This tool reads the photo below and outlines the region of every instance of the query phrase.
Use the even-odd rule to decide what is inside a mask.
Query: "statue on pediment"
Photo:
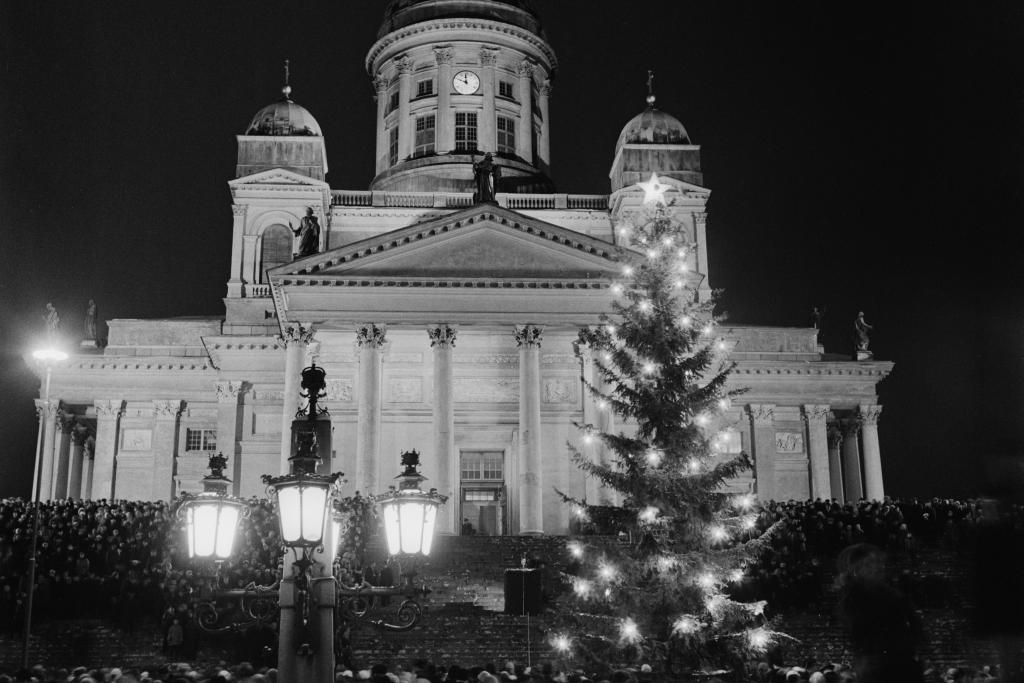
[[[500,180],[500,167],[494,163],[493,154],[489,152],[484,155],[483,159],[473,164],[475,186],[474,203],[495,203],[498,184]]]
[[[60,331],[60,316],[51,302],[46,303],[46,312],[44,316],[47,337],[48,341],[51,345],[57,342]]]
[[[868,333],[874,328],[866,322],[864,312],[860,310],[854,324],[855,330],[856,360],[868,360],[874,356],[868,349],[870,341]]]
[[[95,301],[90,299],[86,310],[84,322],[84,334],[85,340],[95,340],[97,332],[96,318],[97,316],[97,307]]]
[[[293,227],[291,223],[288,224],[294,235],[299,238],[299,246],[296,253],[299,258],[311,255],[317,253],[319,248],[320,228],[317,217],[314,215],[312,207],[307,207],[305,216],[301,219],[299,227]]]

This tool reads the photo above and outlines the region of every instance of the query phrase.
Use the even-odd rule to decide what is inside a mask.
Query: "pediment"
[[[229,186],[234,189],[244,188],[245,186],[256,185],[262,186],[271,185],[305,186],[318,189],[330,187],[328,183],[282,168],[275,168],[245,176],[229,181]]]
[[[316,278],[409,278],[439,280],[464,279],[522,279],[605,280],[619,272],[623,260],[634,260],[634,254],[609,243],[496,206],[480,205],[444,217],[398,230],[285,265],[270,273],[272,278],[280,282],[283,276],[315,274]]]

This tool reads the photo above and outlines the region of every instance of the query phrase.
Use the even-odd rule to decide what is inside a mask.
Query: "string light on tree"
[[[622,640],[628,643],[634,643],[639,640],[640,636],[639,628],[633,619],[627,618],[620,623],[620,636]]]
[[[750,648],[756,651],[763,651],[767,648],[771,641],[769,632],[763,628],[758,628],[748,631],[747,636]]]
[[[551,644],[555,650],[561,653],[565,653],[569,651],[571,647],[571,641],[566,635],[557,635],[552,638]]]
[[[571,542],[568,547],[570,553],[573,557],[577,559],[581,559],[584,554],[584,550],[581,544],[577,542]]]
[[[697,619],[689,615],[683,615],[676,620],[673,625],[673,632],[679,635],[688,635],[697,631],[699,627],[699,623]]]

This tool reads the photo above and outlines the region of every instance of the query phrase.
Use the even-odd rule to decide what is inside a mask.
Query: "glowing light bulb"
[[[612,592],[611,588],[605,588],[604,593],[603,593],[606,598],[608,598],[611,596]]]
[[[752,649],[757,650],[762,650],[766,648],[770,642],[770,635],[764,628],[758,628],[748,631],[748,640]]]
[[[720,351],[725,351],[728,349],[727,345],[724,341],[720,341],[716,344],[716,348]]]
[[[754,503],[754,497],[750,493],[737,496],[734,500],[734,505],[743,510],[747,510],[751,509]]]
[[[697,473],[700,469],[700,465],[699,461],[695,459],[692,459],[688,461],[687,467],[690,473]]]
[[[616,574],[616,570],[613,566],[606,564],[602,564],[598,571],[599,577],[606,581],[609,581],[615,578]]]
[[[678,268],[680,272],[687,272],[689,269],[689,264],[685,261],[680,263]]]
[[[709,531],[711,538],[716,542],[723,542],[729,538],[728,532],[726,531],[724,527],[718,526],[714,526]]]
[[[713,328],[711,324],[708,324],[702,328],[702,334],[705,336],[709,336],[713,333]]]
[[[560,652],[567,652],[570,648],[570,639],[564,635],[557,635],[551,641],[554,648],[555,649]]]
[[[714,575],[709,572],[705,572],[698,577],[698,584],[703,588],[708,589],[712,588],[715,584],[715,579]]]
[[[688,327],[692,324],[692,320],[690,316],[684,316],[680,318],[679,324],[683,327]]]
[[[639,303],[639,307],[641,311],[646,313],[651,311],[653,307],[652,303],[648,300],[644,300]]]
[[[707,415],[703,414],[696,415],[695,422],[696,424],[703,427],[709,425],[710,419]]]
[[[648,506],[641,511],[639,516],[642,521],[649,523],[653,523],[656,519],[660,511],[657,507],[653,506]]]
[[[647,452],[646,460],[648,464],[652,467],[657,467],[661,465],[662,459],[662,453],[656,449],[652,449]]]
[[[730,574],[730,580],[733,582],[738,582],[742,581],[744,577],[744,573],[742,569],[734,569]]]
[[[756,517],[751,515],[744,518],[742,522],[743,528],[746,530],[753,530],[756,526]]]
[[[678,279],[673,282],[674,287],[678,289],[682,289],[685,285],[684,281],[682,279]]]
[[[663,245],[667,247],[671,247],[673,243],[673,239],[669,236],[665,236],[662,241]]]
[[[587,520],[589,516],[585,507],[581,506],[576,506],[574,511],[577,518],[583,520]]]
[[[678,257],[681,258],[685,258],[687,255],[687,250],[684,246],[684,248],[680,248],[678,252]]]
[[[698,629],[699,625],[696,619],[688,615],[684,615],[675,621],[673,625],[673,631],[678,634],[683,635],[689,634],[694,632]]]
[[[630,618],[625,618],[620,625],[620,635],[623,640],[633,642],[639,640],[640,636],[639,630],[637,624]]]
[[[622,268],[622,271],[623,275],[629,277],[633,275],[634,271],[632,267],[627,265]]]
[[[718,401],[718,406],[720,410],[727,410],[731,404],[728,398],[723,398]]]
[[[657,250],[653,249],[648,249],[647,254],[648,258],[653,260],[657,258],[658,254]]]
[[[643,365],[642,369],[643,373],[649,375],[654,373],[656,369],[653,363],[648,362]]]
[[[604,361],[610,363],[612,360],[612,354],[609,352],[605,352],[602,357]]]
[[[617,231],[619,235],[624,237],[629,235],[632,231],[632,226],[628,224],[622,224],[617,227]]]
[[[573,542],[569,544],[568,548],[571,555],[576,558],[582,558],[584,553],[583,548],[579,543]]]
[[[608,401],[607,401],[603,399],[597,401],[596,406],[599,410],[603,410],[602,411],[607,409],[609,405]]]
[[[616,283],[611,286],[611,291],[614,295],[618,296],[622,294],[624,290],[621,284]]]
[[[581,597],[585,597],[589,595],[592,587],[589,581],[581,579],[576,581],[574,585],[574,589],[575,593]]]
[[[589,445],[594,443],[595,437],[589,432],[584,434],[582,438],[583,443]]]

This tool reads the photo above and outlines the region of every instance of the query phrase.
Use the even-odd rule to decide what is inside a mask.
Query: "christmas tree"
[[[603,487],[602,503],[561,493],[582,529],[597,529],[597,535],[579,537],[569,544],[570,566],[565,578],[571,585],[557,603],[550,635],[552,647],[563,657],[584,664],[608,665],[650,662],[671,671],[726,669],[740,675],[745,664],[765,650],[776,636],[764,617],[764,602],[748,603],[733,600],[729,593],[742,585],[745,565],[751,563],[768,536],[757,531],[754,495],[727,493],[726,482],[750,466],[747,454],[727,455],[720,452],[731,397],[738,393],[725,387],[732,365],[727,362],[728,343],[717,337],[713,300],[700,302],[695,294],[694,245],[663,196],[668,187],[653,177],[641,185],[646,195],[645,207],[632,226],[619,226],[618,233],[637,253],[610,288],[616,300],[600,326],[580,332],[580,353],[589,353],[601,382],[587,383],[599,411],[609,411],[626,423],[629,431],[606,431],[594,424],[580,424],[583,447],[569,445],[574,463]]]

